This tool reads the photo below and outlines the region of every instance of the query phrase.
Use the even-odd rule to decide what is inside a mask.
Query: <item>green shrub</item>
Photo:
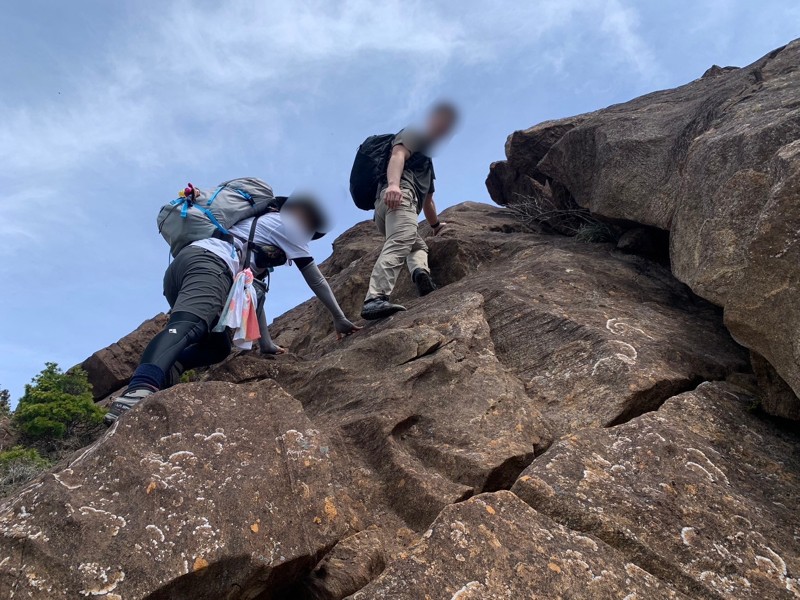
[[[41,472],[49,467],[51,463],[40,455],[35,449],[16,446],[8,450],[0,452],[0,495],[4,495],[35,477]]]
[[[199,379],[199,375],[196,370],[192,369],[185,372],[181,375],[180,382],[183,383],[188,383],[200,380]]]
[[[0,417],[9,416],[11,412],[10,399],[10,392],[6,389],[0,389]]]
[[[79,437],[97,427],[102,420],[105,411],[94,403],[91,387],[86,372],[79,368],[75,368],[63,373],[56,363],[46,363],[45,369],[33,379],[31,384],[26,385],[25,392],[14,413],[14,422],[20,432],[32,440],[52,441],[72,437]]]

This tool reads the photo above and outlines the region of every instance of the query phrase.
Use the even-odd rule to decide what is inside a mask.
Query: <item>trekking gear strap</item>
[[[244,263],[242,267],[242,270],[249,268],[252,251],[252,247],[255,235],[258,220],[261,216],[257,216],[253,218],[253,219],[246,244],[244,248],[245,257],[244,258]]]

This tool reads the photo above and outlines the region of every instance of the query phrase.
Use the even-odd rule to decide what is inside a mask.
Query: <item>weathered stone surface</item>
[[[395,296],[409,307],[409,312],[386,323],[377,323],[345,344],[345,349],[376,330],[395,329],[407,322],[417,328],[431,318],[441,323],[458,322],[457,309],[465,294],[471,294],[476,304],[473,319],[485,320],[492,342],[486,351],[523,382],[527,394],[555,425],[556,434],[587,425],[604,425],[620,422],[657,407],[662,401],[707,379],[723,379],[729,373],[745,367],[748,358],[723,329],[718,311],[676,282],[667,269],[642,258],[614,252],[610,246],[582,243],[571,239],[531,233],[510,213],[472,202],[448,209],[443,216],[450,230],[429,240],[433,277],[446,286],[425,300],[415,299],[409,280],[402,279]],[[359,352],[329,352],[336,347],[331,334],[322,339],[319,333],[300,342],[298,351],[310,359],[324,355],[339,368],[332,384],[345,389],[337,398],[346,398],[374,376]],[[318,307],[312,301],[287,314],[276,326],[280,340],[292,341],[284,332],[285,323],[318,323]],[[310,378],[304,397],[329,397],[331,391],[318,378]],[[361,281],[334,277],[331,283],[338,296],[352,296],[348,289]],[[368,278],[374,256],[368,254],[348,268]],[[396,349],[385,344],[374,351],[390,358]],[[391,385],[393,373],[385,370],[374,373]],[[350,314],[358,310],[363,297],[359,294]],[[242,372],[237,375],[246,380],[259,376]],[[438,388],[432,387],[429,393],[436,397]],[[259,368],[251,358],[250,368]]]
[[[287,592],[286,597],[292,600],[340,600],[360,590],[380,575],[385,567],[385,550],[381,531],[375,529],[360,532],[339,542],[333,549],[314,569],[312,573]]]
[[[216,383],[182,385],[156,395],[126,416],[98,442],[75,457],[66,469],[48,474],[0,506],[0,598],[73,599],[83,597],[160,600],[169,598],[228,599],[253,598],[264,590],[273,591],[291,583],[313,567],[324,553],[350,530],[348,496],[336,487],[332,475],[336,467],[328,439],[304,416],[301,405],[270,381],[251,386]]]
[[[751,352],[751,363],[760,389],[758,394],[761,407],[769,414],[778,415],[784,418],[800,421],[800,403],[791,387],[783,380],[773,367],[762,357],[755,352]]]
[[[338,349],[308,362],[283,362],[275,379],[301,401],[310,417],[325,430],[340,431],[350,452],[355,452],[372,472],[367,488],[376,486],[375,494],[411,527],[419,530],[428,525],[443,507],[477,493],[510,485],[523,468],[552,441],[547,426],[519,379],[507,371],[497,358],[483,309],[484,297],[471,291],[432,297],[425,303],[382,323],[376,323]]]
[[[409,309],[337,343],[318,301],[307,302],[278,320],[273,333],[292,353],[267,359],[256,352],[238,353],[202,374],[202,381],[157,394],[122,419],[116,431],[64,470],[48,475],[9,501],[0,516],[0,590],[14,589],[17,597],[41,598],[58,581],[65,597],[100,583],[122,598],[339,599],[358,590],[388,566],[404,569],[406,553],[442,511],[474,510],[473,496],[489,493],[498,503],[510,547],[520,531],[556,531],[552,562],[545,543],[543,571],[520,571],[522,580],[550,586],[555,594],[595,585],[602,592],[632,586],[643,597],[670,597],[673,592],[602,544],[580,559],[586,538],[557,526],[501,490],[512,486],[524,469],[543,460],[554,438],[582,428],[619,424],[658,407],[668,398],[709,379],[732,377],[748,364],[747,354],[726,334],[719,309],[693,295],[661,265],[612,247],[532,231],[506,209],[467,202],[443,213],[447,231],[429,239],[433,274],[443,288],[419,300],[406,273],[394,293]],[[357,314],[380,243],[369,224],[363,222],[339,239],[325,269],[348,315]],[[454,573],[491,572],[478,588],[463,589],[464,598],[493,598],[494,591],[521,585],[507,562],[485,563],[478,559],[454,566]],[[582,559],[599,579],[594,580],[578,568]],[[470,527],[490,526],[469,517]],[[216,446],[217,432],[226,436],[224,445]],[[448,600],[472,578],[455,587]]]
[[[639,598],[651,600],[683,597],[597,539],[577,533],[559,525],[532,509],[509,491],[478,496],[466,502],[447,507],[437,518],[431,527],[404,557],[394,562],[376,581],[352,596],[350,600],[481,600],[500,599],[531,600],[541,598],[593,599],[604,598]]]
[[[723,383],[705,383],[696,390],[670,399],[659,410],[612,429],[587,429],[563,438],[526,470],[512,490],[538,511],[575,530],[594,535],[621,551],[628,559],[694,598],[776,599],[800,597],[800,514],[797,509],[800,480],[799,437],[782,433],[749,412],[754,399],[739,388]]]
[[[795,41],[743,69],[712,69],[707,76],[682,87],[655,93],[587,115],[548,123],[512,135],[507,145],[507,162],[493,165],[487,184],[495,202],[510,204],[530,190],[530,180],[565,189],[574,202],[601,217],[654,226],[669,231],[672,272],[701,296],[725,308],[725,322],[736,339],[765,358],[797,394],[800,390],[800,286],[800,123],[797,100],[800,93],[800,41]]]
[[[94,353],[80,365],[87,372],[89,381],[93,387],[93,393],[95,400],[101,400],[126,385],[133,373],[146,346],[155,335],[162,330],[167,321],[167,316],[162,313],[142,323],[138,328],[115,343]]]

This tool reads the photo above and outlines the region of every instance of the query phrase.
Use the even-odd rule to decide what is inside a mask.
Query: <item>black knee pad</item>
[[[208,326],[204,320],[188,312],[172,313],[166,326],[148,345],[141,359],[141,363],[156,364],[166,373],[177,359],[178,355],[187,347],[200,341],[208,334]]]

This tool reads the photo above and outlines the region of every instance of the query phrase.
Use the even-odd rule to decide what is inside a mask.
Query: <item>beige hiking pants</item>
[[[417,200],[413,191],[402,188],[403,197],[402,206],[395,210],[388,210],[384,201],[385,187],[376,201],[374,219],[377,228],[385,238],[384,246],[371,274],[369,289],[366,300],[382,295],[390,296],[404,263],[412,274],[418,267],[428,271],[428,247],[418,232]]]

